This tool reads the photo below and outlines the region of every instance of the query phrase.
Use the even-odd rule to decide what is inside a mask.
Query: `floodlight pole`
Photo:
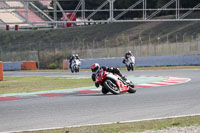
[[[28,13],[29,3],[28,1],[25,1],[25,13],[26,23],[29,23]]]
[[[180,5],[180,0],[176,0],[176,19],[179,19],[180,14],[179,16],[180,13],[180,9],[179,11]]]
[[[109,15],[110,13],[108,21],[109,20],[111,22],[115,21],[114,20],[114,14],[113,10],[114,8],[114,4],[115,0],[107,0],[109,3]]]
[[[147,12],[146,14],[147,9],[146,11],[147,5],[147,4],[146,0],[143,0],[143,19],[146,20],[146,16]]]
[[[82,0],[81,11],[82,20],[85,20],[85,0]]]
[[[58,1],[54,0],[53,0],[53,4],[54,12],[53,11],[54,21],[56,22],[57,20],[57,6],[56,2]],[[57,28],[57,23],[56,23],[54,23],[54,28]]]

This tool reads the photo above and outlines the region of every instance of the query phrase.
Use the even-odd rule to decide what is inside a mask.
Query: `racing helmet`
[[[75,54],[75,57],[78,57],[78,54]]]
[[[92,72],[96,72],[97,73],[100,69],[100,65],[98,63],[94,63],[93,65],[92,63],[91,70]]]
[[[130,51],[127,52],[130,54],[132,54],[132,52]]]

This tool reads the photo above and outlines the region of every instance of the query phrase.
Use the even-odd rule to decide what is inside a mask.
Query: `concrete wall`
[[[143,57],[136,57],[136,65],[139,66],[172,66],[195,65],[200,65],[200,55],[198,54],[196,55],[192,55],[174,56],[161,56]],[[81,68],[90,68],[93,63],[98,63],[102,66],[106,66],[111,67],[111,66],[118,67],[125,67],[125,66],[122,62],[123,58],[121,57],[116,57],[114,58],[104,58],[86,59],[82,59],[81,62]],[[11,70],[21,70],[21,66],[22,62],[3,62],[3,69],[4,71]]]
[[[124,64],[122,62],[123,58],[119,57],[120,58],[102,58],[88,59],[82,59],[81,62],[81,68],[90,68],[93,63],[98,63],[102,66],[106,66],[111,67],[111,66],[120,67],[124,67]]]
[[[141,57],[136,60],[136,65],[141,66],[173,66],[194,65],[200,65],[200,55],[184,55],[182,56],[162,56],[146,57]]]
[[[139,66],[175,66],[192,65],[200,65],[200,55],[184,55],[182,56],[161,56],[143,57],[137,57],[136,60],[136,65]],[[81,68],[90,68],[93,63],[98,63],[103,66],[103,65],[107,66],[124,67],[126,66],[122,63],[123,58],[121,57],[117,57],[119,58],[107,58],[89,59],[85,59],[81,60]]]
[[[3,69],[4,71],[8,71],[21,70],[21,62],[3,62]]]

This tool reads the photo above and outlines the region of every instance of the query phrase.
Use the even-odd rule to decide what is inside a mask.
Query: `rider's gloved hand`
[[[122,76],[122,79],[125,81],[128,79],[124,76]]]
[[[95,85],[98,89],[99,85],[98,82],[97,84],[96,82]]]

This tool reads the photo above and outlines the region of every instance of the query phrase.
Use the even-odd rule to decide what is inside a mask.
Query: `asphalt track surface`
[[[102,95],[101,93],[93,94],[84,94],[59,97],[45,97],[31,98],[23,100],[9,101],[0,102],[0,132],[16,131],[40,129],[61,127],[82,125],[114,122],[127,121],[146,119],[175,116],[184,115],[200,114],[200,70],[158,70],[154,71],[141,71],[127,72],[123,71],[122,73],[126,75],[150,75],[169,76],[191,78],[191,81],[183,84],[169,86],[165,86],[145,88],[136,88],[137,90],[136,94],[129,94],[127,93],[119,95]],[[10,76],[51,75],[64,75],[68,74],[76,76],[90,76],[91,72],[81,72],[77,74],[63,73],[9,73],[5,73],[5,76]]]

